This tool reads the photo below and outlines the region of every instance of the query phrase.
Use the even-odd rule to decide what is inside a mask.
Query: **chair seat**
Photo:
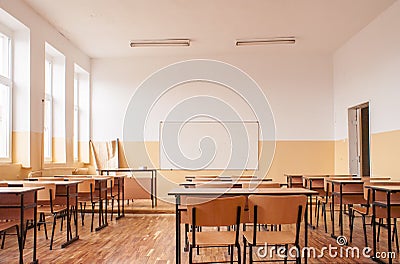
[[[294,232],[288,231],[281,231],[279,232],[257,232],[257,242],[256,240],[257,245],[272,244],[284,245],[285,244],[294,244],[295,242],[295,236]],[[253,238],[253,231],[244,231],[243,235],[248,242],[252,244]]]
[[[352,210],[362,215],[367,215],[367,212],[371,217],[372,213],[372,210],[368,210],[368,208],[364,206],[354,206],[353,205]]]
[[[38,213],[51,214],[51,207],[48,205],[42,205],[44,206],[39,206],[37,207],[37,211]],[[67,210],[67,207],[63,205],[53,205],[53,213],[59,213],[64,211]]]
[[[0,231],[2,231],[6,230],[10,228],[18,225],[18,221],[16,220],[9,220],[7,221],[0,221]]]
[[[208,232],[207,231],[203,232],[196,232],[196,245],[203,246],[218,246],[235,245],[235,238],[236,232],[234,231],[209,232]],[[191,244],[192,242],[192,233],[188,234],[189,243]]]

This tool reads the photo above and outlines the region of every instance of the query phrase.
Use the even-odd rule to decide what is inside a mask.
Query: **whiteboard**
[[[258,170],[258,157],[259,123],[256,121],[233,121],[228,122],[222,121],[198,121],[172,122],[160,122],[159,140],[160,146],[160,169],[166,169],[189,170]]]

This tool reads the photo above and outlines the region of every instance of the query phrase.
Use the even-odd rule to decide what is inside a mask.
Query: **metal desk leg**
[[[157,170],[154,170],[154,192],[155,206],[157,206]]]
[[[61,245],[61,248],[65,248],[66,247],[75,241],[79,239],[78,232],[78,224],[76,220],[76,236],[72,238],[71,222],[70,211],[70,187],[68,184],[66,187],[66,196],[67,216],[67,224],[66,222],[67,230],[67,241]],[[77,212],[77,197],[76,195],[75,206],[76,206],[75,215]],[[78,187],[76,185],[76,192]],[[71,240],[70,237],[69,237],[71,234]],[[77,216],[76,214],[76,218],[77,220]]]
[[[181,232],[180,228],[181,222],[180,224],[181,217],[179,208],[180,202],[180,196],[178,195],[176,195],[176,264],[180,264],[181,262]]]
[[[389,264],[392,264],[392,258],[391,254],[392,250],[391,233],[391,205],[390,198],[391,194],[388,190],[387,193],[387,222],[388,228],[388,244],[389,260]]]
[[[36,257],[37,239],[37,191],[35,191],[34,198],[35,207],[34,208],[34,232],[33,249],[33,259],[32,263],[38,263],[38,261]]]
[[[308,215],[309,207],[307,203],[306,204],[306,209],[304,218],[305,232],[304,240],[305,248],[309,247],[308,246]],[[308,260],[307,258],[307,254],[305,254],[304,257],[304,263],[307,264]],[[308,197],[312,197],[311,195]]]
[[[336,238],[335,233],[335,216],[334,214],[335,210],[334,206],[335,208],[334,193],[334,185],[335,184],[331,183],[332,187],[331,187],[332,189],[331,194],[332,198],[331,196],[332,204],[331,204],[332,226],[332,231],[331,236],[332,238]]]
[[[312,195],[309,196],[310,208],[309,212],[310,218],[310,223],[309,223],[311,228],[315,229],[315,228],[312,223]],[[309,185],[309,189],[312,190],[312,180],[310,180]]]
[[[23,250],[24,244],[23,246],[24,240],[23,242],[24,236],[24,215],[24,194],[21,194],[20,201],[20,237],[18,238],[19,244],[19,263],[22,264],[24,263],[23,258]]]
[[[342,210],[343,205],[342,188],[342,184],[340,184],[340,198],[339,196],[340,202],[339,217],[340,231],[340,235],[343,236],[343,208]]]
[[[375,200],[375,191],[376,190],[372,189],[372,211],[373,209],[372,219],[373,229],[372,227],[373,235],[373,257],[372,257],[375,261],[376,257],[376,248],[377,244],[376,229],[376,206],[374,202]]]

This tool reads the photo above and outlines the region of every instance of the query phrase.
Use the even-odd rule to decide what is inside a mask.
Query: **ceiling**
[[[79,48],[92,58],[113,58],[117,57],[182,54],[187,55],[214,54],[229,52],[268,51],[282,49],[282,46],[235,47],[235,39],[296,36],[297,42],[293,47],[285,47],[296,51],[332,53],[352,36],[359,31],[396,0],[212,0],[101,0],[24,0],[28,4],[53,25]],[[161,39],[164,38],[191,38],[191,47],[131,48],[128,43],[133,39]]]

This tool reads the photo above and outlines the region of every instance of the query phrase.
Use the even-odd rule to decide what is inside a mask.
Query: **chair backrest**
[[[243,210],[246,202],[246,197],[242,196],[234,196],[236,197],[219,198],[211,199],[203,198],[205,199],[189,197],[187,200],[188,206],[187,205],[188,210],[189,222],[198,226],[229,226],[237,224],[238,218]]]
[[[47,176],[43,177],[39,177],[38,176],[37,181],[64,181],[66,180],[62,177],[54,177]]]
[[[44,203],[49,203],[50,201],[54,201],[56,196],[56,184],[54,183],[50,183],[36,182],[26,181],[28,182],[24,182],[23,185],[25,187],[38,187],[40,186],[45,188],[37,191],[37,200],[39,204]]]
[[[332,184],[329,182],[327,182],[328,179],[335,180],[354,180],[354,178],[350,175],[341,175],[343,176],[335,177],[337,176],[333,177],[331,176],[324,179],[324,189],[327,193],[329,197],[330,196],[332,191]]]
[[[299,209],[301,209],[301,219],[303,218],[306,206],[307,198],[305,195],[284,195],[280,196],[262,195],[250,195],[248,199],[250,215],[250,221],[254,223],[255,210],[257,210],[257,223],[264,224],[296,224],[298,219]]]
[[[229,188],[233,188],[234,186],[234,184],[230,182],[205,182],[203,183],[197,183],[195,186],[195,188],[225,188],[223,189]]]
[[[253,182],[249,182],[247,183],[243,183],[242,186],[243,186],[242,188],[254,189],[263,188],[281,188],[280,183],[276,182],[259,182],[251,183]]]

